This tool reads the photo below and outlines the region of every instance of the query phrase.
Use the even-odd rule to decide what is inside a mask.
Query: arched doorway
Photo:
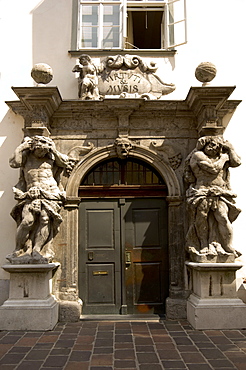
[[[165,301],[168,296],[169,283],[168,254],[167,205],[166,201],[167,187],[163,179],[155,168],[142,160],[129,157],[123,160],[114,157],[101,162],[88,171],[83,178],[79,187],[79,196],[81,200],[79,208],[79,269],[78,273],[79,295],[83,302],[83,314],[164,314],[165,308]]]

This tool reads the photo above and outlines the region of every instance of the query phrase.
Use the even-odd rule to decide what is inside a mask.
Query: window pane
[[[106,48],[119,47],[120,39],[120,26],[119,28],[120,22],[120,9],[119,5],[104,5],[103,10],[103,48]]]
[[[80,8],[82,9],[82,14],[81,19],[82,17],[81,38],[81,47],[93,48],[97,48],[98,32],[98,21],[99,15],[98,17],[99,7],[96,5],[84,5]]]
[[[90,172],[85,178],[82,183],[82,185],[119,185],[120,183],[123,185],[152,185],[163,184],[163,181],[157,172],[153,169],[138,161],[129,160],[120,162],[117,158],[103,163],[97,166],[93,169]]]
[[[95,48],[97,47],[98,33],[98,27],[82,27],[82,34],[81,45],[82,47],[91,48]]]

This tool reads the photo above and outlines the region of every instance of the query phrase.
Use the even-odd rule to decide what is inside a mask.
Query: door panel
[[[166,201],[162,198],[149,198],[145,199],[132,199],[87,200],[82,202],[80,206],[79,291],[83,303],[83,314],[141,314],[164,313],[164,306],[165,300],[168,295],[168,269]]]
[[[125,247],[127,257],[125,274],[126,280],[126,297],[127,313],[134,314],[139,314],[164,313],[164,308],[165,300],[168,295],[168,289],[169,285],[168,278],[167,230],[166,202],[162,199],[136,199],[127,203],[124,211]]]
[[[80,208],[79,264],[79,286],[80,296],[83,301],[83,313],[88,314],[102,314],[119,313],[121,305],[121,264],[120,227],[120,221],[119,210],[117,201],[87,201],[81,203]]]

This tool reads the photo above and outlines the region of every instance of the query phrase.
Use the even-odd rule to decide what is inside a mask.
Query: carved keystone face
[[[132,148],[132,144],[130,140],[126,138],[117,138],[115,141],[115,146],[117,154],[119,158],[126,158],[129,154],[129,153]]]

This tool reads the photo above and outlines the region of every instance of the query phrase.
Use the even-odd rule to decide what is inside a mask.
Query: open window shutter
[[[187,41],[187,37],[186,14],[186,0],[167,0],[165,5],[165,9],[163,23],[164,23],[163,27],[165,36],[163,42],[163,46],[166,50],[186,43]]]
[[[122,17],[121,22],[122,22],[121,26],[122,32],[122,45],[123,49],[125,47],[125,43],[127,36],[127,0],[122,0],[122,12],[121,10]]]

